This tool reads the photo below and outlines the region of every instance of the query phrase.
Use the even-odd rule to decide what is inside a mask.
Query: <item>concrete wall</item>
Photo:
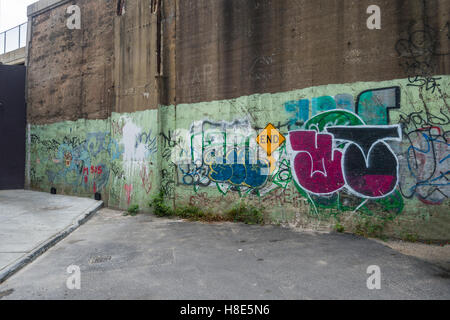
[[[157,52],[157,35],[156,31],[157,27],[157,16],[150,11],[150,1],[126,1],[125,6],[124,13],[115,18],[115,56],[116,112],[131,112],[157,108],[158,104],[157,76],[158,76],[156,52]]]
[[[26,60],[26,51],[25,47],[23,47],[7,53],[0,55],[0,64],[11,65],[24,65]]]
[[[392,227],[392,234],[399,236],[403,233],[417,233],[425,237],[448,238],[450,222],[448,197],[450,189],[447,181],[449,153],[448,132],[450,119],[448,115],[449,97],[445,91],[429,91],[409,85],[408,78],[378,82],[360,82],[348,84],[321,86],[275,94],[258,94],[231,100],[176,105],[175,125],[163,135],[178,141],[166,161],[173,163],[173,178],[162,185],[179,204],[187,203],[212,208],[214,212],[227,210],[236,202],[246,199],[261,207],[274,222],[288,223],[300,227],[330,228],[338,218],[350,226],[358,222],[361,216],[379,219]],[[276,161],[268,176],[266,171],[271,165],[263,149],[255,146],[256,136],[271,122],[286,137],[287,142],[271,155]],[[449,88],[450,76],[438,76],[441,88]],[[233,164],[233,149],[238,149],[238,164]],[[348,130],[355,126],[359,131],[339,132],[343,126]],[[257,161],[246,161],[245,153],[250,152],[249,158],[256,157]],[[369,166],[365,166],[363,153],[366,155]],[[374,148],[368,153],[364,153],[365,147]],[[179,112],[188,109],[193,112]],[[221,160],[223,153],[226,160]]]
[[[104,119],[109,117],[114,107],[114,87],[113,76],[114,42],[113,19],[115,12],[111,1],[95,0],[80,0],[68,3],[64,1],[43,1],[47,6],[36,4],[32,5],[29,11],[30,29],[31,33],[28,50],[28,121],[33,124],[53,123],[62,121],[84,119]],[[69,16],[66,11],[68,6],[76,2],[81,10],[82,26],[80,30],[67,28],[66,23]]]
[[[29,163],[30,188],[49,191],[53,186],[57,188],[58,193],[79,195],[93,198],[96,192],[101,193],[103,198],[111,207],[128,208],[131,202],[138,204],[143,208],[147,207],[149,198],[158,192],[157,147],[158,128],[156,110],[148,110],[131,114],[123,114],[113,113],[111,117],[105,120],[86,120],[68,121],[47,125],[31,125],[28,131],[30,143],[28,151],[30,156]]]
[[[60,193],[92,196],[99,191],[110,206],[125,209],[133,203],[147,211],[150,198],[162,190],[170,204],[177,206],[189,204],[222,213],[238,202],[246,201],[262,208],[268,222],[289,224],[300,228],[331,229],[338,221],[351,231],[365,218],[383,223],[385,234],[401,237],[408,234],[427,239],[449,239],[450,229],[448,175],[449,171],[450,73],[449,3],[445,1],[376,1],[382,11],[382,30],[368,30],[366,8],[374,1],[253,0],[249,1],[168,1],[128,0],[118,13],[116,1],[80,1],[70,1],[79,5],[83,13],[83,29],[67,30],[64,25],[66,3],[33,16],[29,69],[28,179],[32,189],[45,190],[56,187]],[[270,155],[257,143],[257,137],[270,123],[287,139]]]
[[[448,54],[450,47],[448,39],[448,22],[450,18],[450,2],[443,0],[413,0],[403,1],[381,0],[314,0],[199,0],[195,1],[178,1],[176,36],[176,62],[177,72],[168,76],[176,76],[176,103],[185,103],[227,99],[258,93],[276,93],[320,85],[400,79],[425,73],[434,74],[448,74],[450,70]],[[365,22],[369,16],[366,11],[370,5],[379,5],[382,14],[381,30],[369,30]]]

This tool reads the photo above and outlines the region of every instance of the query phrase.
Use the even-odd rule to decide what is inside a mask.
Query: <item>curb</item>
[[[65,228],[64,230],[57,233],[43,242],[39,244],[35,247],[29,252],[25,254],[14,262],[8,267],[8,265],[4,270],[0,272],[0,284],[1,284],[10,277],[24,267],[33,261],[38,257],[44,253],[49,249],[62,240],[84,223],[95,213],[102,208],[104,204],[103,201],[99,201],[99,202],[85,210],[82,214],[75,219],[72,224]]]

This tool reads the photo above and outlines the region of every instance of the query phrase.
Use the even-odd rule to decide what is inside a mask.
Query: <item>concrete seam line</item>
[[[39,8],[39,6],[37,6],[37,2],[28,6],[27,9],[27,16],[30,17],[34,17],[41,14],[70,2],[70,0],[59,0],[61,1],[56,1],[52,3],[51,3],[46,6]],[[36,5],[36,7],[35,11],[28,11],[28,8],[33,9],[35,8]]]
[[[85,210],[79,217],[75,219],[73,223],[67,227],[62,231],[52,236],[47,240],[38,245],[34,248],[27,254],[20,258],[10,267],[6,267],[6,270],[0,273],[0,284],[2,283],[14,274],[37,258],[66,237],[87,221],[92,215],[102,208],[104,204],[102,201]]]

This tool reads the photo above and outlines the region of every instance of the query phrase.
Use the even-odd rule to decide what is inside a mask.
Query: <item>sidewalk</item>
[[[0,191],[0,283],[44,252],[50,247],[62,239],[74,230],[93,213],[103,206],[103,202],[89,199],[22,190],[11,190],[7,191]]]

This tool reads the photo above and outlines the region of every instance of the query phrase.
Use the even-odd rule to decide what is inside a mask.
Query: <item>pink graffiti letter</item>
[[[293,151],[293,159],[294,168],[293,172],[294,176],[301,187],[314,194],[330,194],[335,192],[344,187],[345,183],[341,166],[342,153],[338,150],[333,150],[333,136],[330,134],[318,134],[314,131],[294,131],[289,133],[290,143]]]
[[[133,189],[133,185],[129,184],[131,185],[125,184],[124,188],[126,192],[127,200],[127,204],[130,205],[131,200],[131,196]]]

